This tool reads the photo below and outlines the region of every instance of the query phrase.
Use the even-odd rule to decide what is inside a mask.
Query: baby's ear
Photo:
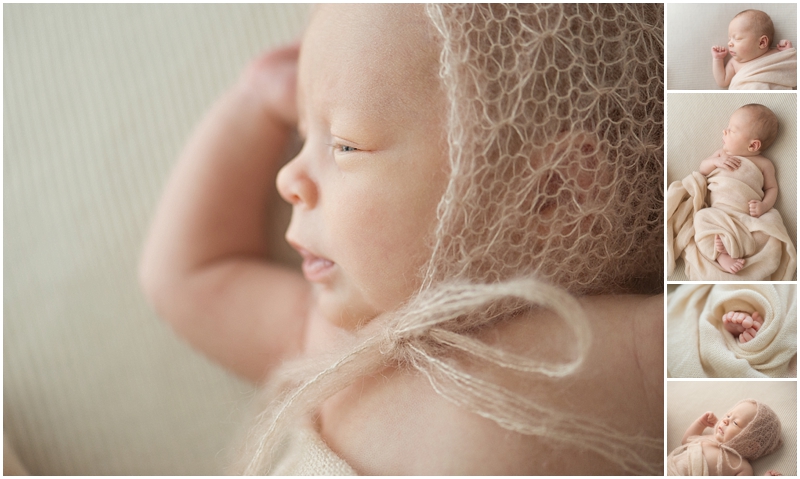
[[[756,139],[751,141],[748,147],[749,151],[756,152],[756,151],[760,151],[762,145],[761,144],[760,140]]]
[[[769,39],[766,35],[762,35],[759,40],[759,48],[762,49],[769,49],[770,45],[770,43]]]

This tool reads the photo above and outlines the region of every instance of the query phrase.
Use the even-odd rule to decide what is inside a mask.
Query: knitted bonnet
[[[431,256],[420,272],[420,289],[401,306],[372,320],[351,344],[323,360],[286,364],[272,381],[278,396],[261,416],[244,454],[244,473],[268,473],[276,448],[296,423],[316,411],[324,400],[362,377],[391,365],[421,374],[444,398],[515,433],[543,436],[568,447],[591,451],[617,464],[627,473],[661,475],[664,465],[644,459],[663,449],[663,439],[624,435],[596,417],[570,415],[470,373],[453,355],[467,356],[471,364],[483,364],[528,375],[559,379],[569,377],[584,361],[590,344],[588,319],[574,295],[663,291],[663,4],[510,4],[426,5],[432,41],[441,47],[439,75],[448,106],[447,127],[449,178],[430,237]],[[566,362],[536,360],[478,341],[472,333],[532,306],[553,310],[571,328],[576,354]]]
[[[737,452],[747,460],[754,460],[771,453],[782,445],[780,420],[774,411],[764,403],[751,399],[745,399],[736,404],[747,402],[754,403],[757,409],[756,415],[750,423],[738,434],[731,440],[724,444]]]

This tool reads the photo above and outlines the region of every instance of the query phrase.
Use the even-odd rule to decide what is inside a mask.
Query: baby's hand
[[[741,164],[741,160],[736,157],[727,156],[726,154],[722,154],[713,164],[718,168],[722,168],[731,171],[738,169]]]
[[[792,48],[792,44],[789,40],[785,39],[782,39],[776,46],[779,51],[783,51]]]
[[[767,212],[763,204],[763,202],[755,200],[751,200],[749,203],[749,212],[750,216],[758,218],[762,215]]]
[[[718,419],[713,412],[709,411],[702,415],[698,420],[702,425],[709,428],[713,428],[716,423]]]
[[[768,476],[781,476],[782,474],[774,470],[769,470],[763,475]]]
[[[254,92],[271,114],[280,121],[290,127],[296,126],[297,120],[296,90],[297,76],[297,66],[300,44],[298,42],[287,46],[266,52],[252,61],[245,69],[240,79],[240,86],[249,91]]]
[[[723,59],[727,56],[728,52],[727,48],[723,46],[719,46],[715,45],[716,46],[712,46],[711,53],[712,53],[712,57],[716,59]]]

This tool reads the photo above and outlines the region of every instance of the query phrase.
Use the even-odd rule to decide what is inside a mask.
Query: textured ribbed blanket
[[[667,320],[667,367],[669,376],[679,378],[713,377],[722,378],[744,378],[789,377],[796,376],[796,366],[791,362],[797,351],[797,298],[795,285],[748,285],[733,284],[729,285],[683,285],[668,297]],[[755,338],[745,343],[740,343],[736,337],[724,329],[721,316],[730,311],[759,312],[765,319]]]

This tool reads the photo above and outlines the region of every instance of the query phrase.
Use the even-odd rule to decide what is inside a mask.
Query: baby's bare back
[[[426,378],[418,373],[387,368],[381,374],[361,380],[323,404],[318,424],[321,434],[330,447],[360,473],[404,475],[429,474],[439,475],[462,474],[622,474],[619,466],[597,455],[545,437],[527,436],[511,432],[484,418],[450,402],[435,392]],[[663,438],[663,296],[584,297],[581,301],[590,315],[593,342],[586,361],[572,377],[553,382],[531,375],[522,376],[474,368],[469,373],[499,384],[536,402],[565,413],[576,414],[603,422],[625,434],[656,438]],[[548,311],[538,311],[500,324],[479,334],[481,340],[549,359],[562,359],[571,344],[571,335],[558,318]],[[661,468],[663,451],[650,451],[645,456],[647,460]]]

